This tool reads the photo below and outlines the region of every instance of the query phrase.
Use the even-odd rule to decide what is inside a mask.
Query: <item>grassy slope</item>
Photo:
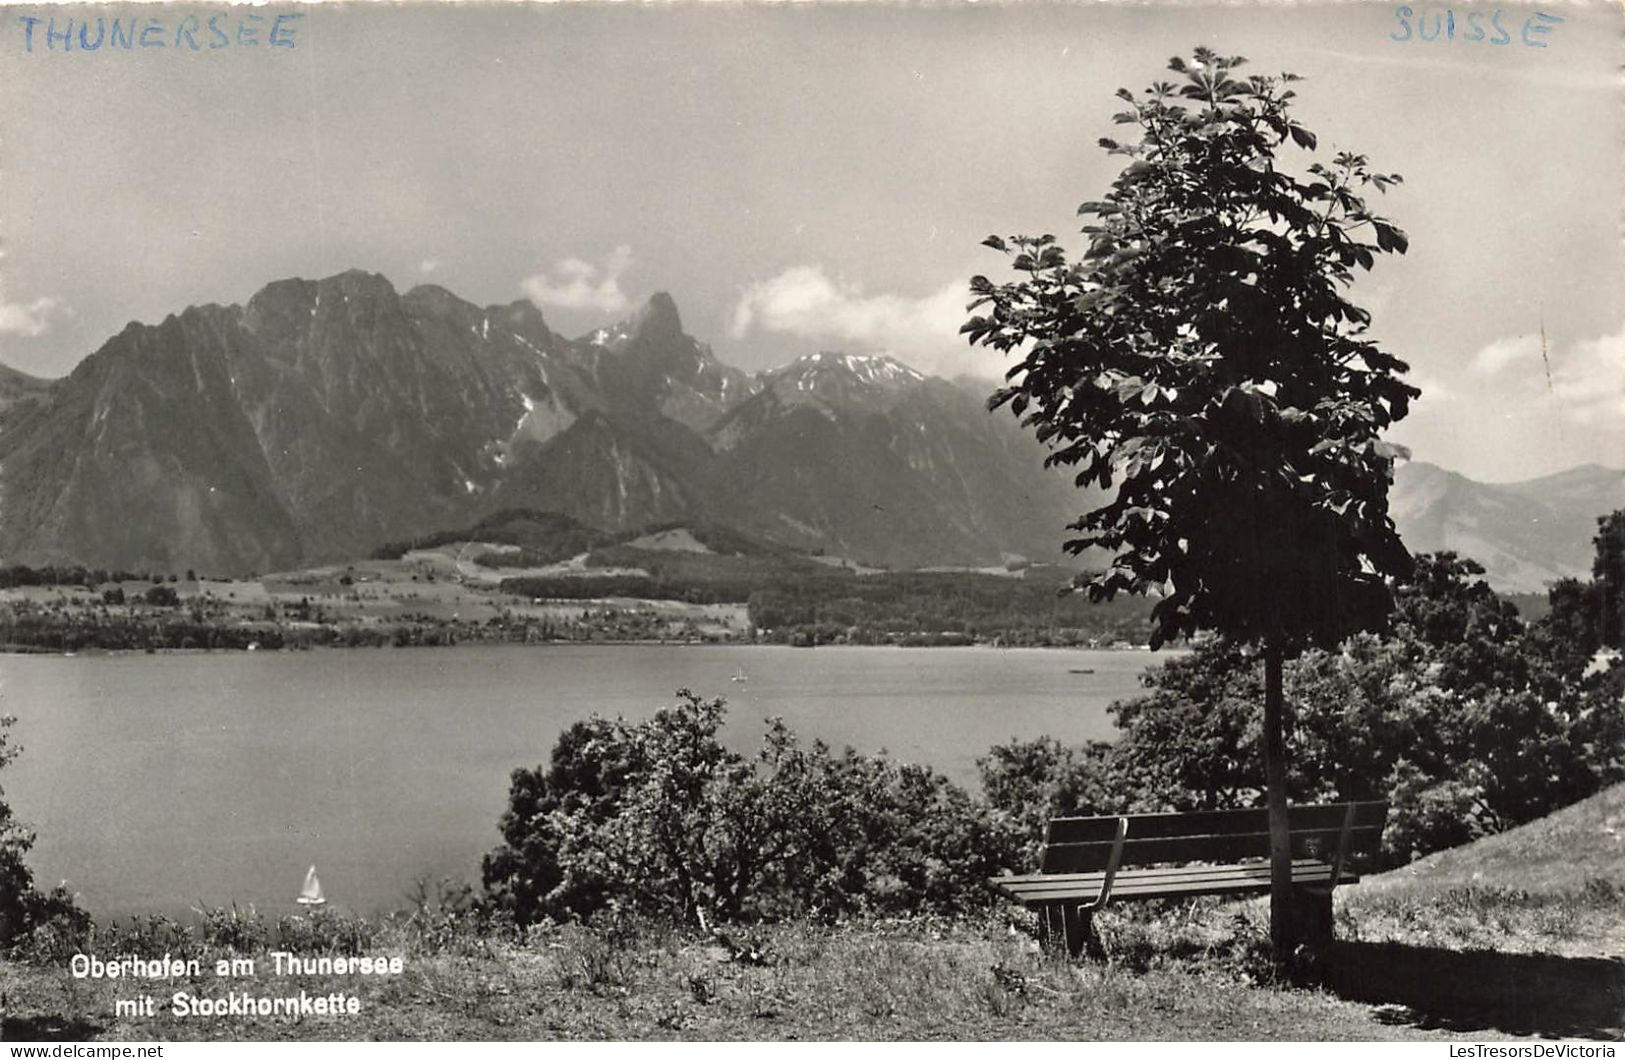
[[[1436,943],[1458,948],[1479,947],[1501,951],[1591,957],[1625,957],[1625,785],[1617,785],[1547,817],[1455,849],[1443,851],[1339,893],[1340,904],[1362,939]]]
[[[1459,848],[1439,852],[1371,881],[1384,889],[1485,885],[1513,886],[1530,891],[1563,891],[1588,878],[1602,878],[1625,884],[1625,784],[1615,786],[1542,819]]]

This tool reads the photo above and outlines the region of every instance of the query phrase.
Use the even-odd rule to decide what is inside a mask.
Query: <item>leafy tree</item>
[[[1604,602],[1595,582],[1582,582],[1575,578],[1564,578],[1550,585],[1547,594],[1549,609],[1540,624],[1555,646],[1563,646],[1581,667],[1587,664],[1601,646]]]
[[[1598,533],[1594,539],[1595,553],[1593,568],[1593,583],[1600,598],[1599,606],[1600,620],[1599,639],[1603,645],[1616,649],[1625,648],[1625,510],[1617,510],[1598,519]]]
[[[972,278],[973,316],[962,329],[970,341],[1019,356],[990,405],[1010,407],[1051,449],[1047,462],[1077,468],[1077,485],[1103,487],[1112,498],[1071,525],[1070,552],[1099,546],[1116,556],[1109,570],[1087,582],[1091,598],[1159,591],[1152,645],[1205,628],[1260,647],[1265,665],[1263,744],[1271,827],[1272,939],[1278,957],[1291,946],[1290,877],[1282,683],[1283,659],[1306,644],[1335,644],[1354,631],[1380,625],[1391,602],[1384,577],[1404,573],[1409,559],[1387,512],[1394,448],[1378,440],[1419,392],[1398,378],[1407,367],[1364,336],[1371,317],[1343,295],[1357,269],[1370,269],[1379,253],[1405,251],[1406,235],[1365,206],[1365,189],[1384,190],[1400,178],[1371,171],[1365,156],[1343,151],[1296,174],[1277,158],[1288,142],[1313,153],[1318,139],[1291,116],[1293,75],[1240,77],[1242,61],[1197,48],[1194,61],[1170,60],[1175,80],[1117,94],[1128,105],[1114,120],[1138,128],[1137,141],[1100,143],[1127,163],[1102,200],[1082,204],[1088,247],[1074,263],[1051,235],[988,239],[1025,278],[1003,284]]]
[[[1496,593],[1481,577],[1486,569],[1476,562],[1446,551],[1416,557],[1411,573],[1396,586],[1393,624],[1428,648],[1440,667],[1436,684],[1449,691],[1476,697],[1491,690],[1526,686],[1537,673],[1536,660],[1522,650],[1525,627],[1514,604]]]
[[[1541,817],[1625,777],[1625,712],[1619,710],[1625,663],[1587,673],[1541,623],[1527,627],[1481,579],[1482,568],[1449,552],[1416,557],[1413,575],[1397,583],[1392,629],[1386,637],[1356,633],[1334,649],[1310,648],[1286,666],[1285,689],[1295,708],[1285,736],[1294,765],[1289,791],[1294,800],[1319,802],[1384,798],[1391,805],[1384,857],[1394,864]],[[1257,802],[1266,784],[1259,760],[1256,703],[1263,678],[1259,655],[1219,639],[1201,638],[1192,652],[1145,674],[1146,694],[1114,705],[1122,735],[1110,755],[1118,789],[1131,793],[1137,809],[1184,809]]]
[[[1597,519],[1598,531],[1593,540],[1595,550],[1590,583],[1569,577],[1552,585],[1547,592],[1550,609],[1543,622],[1556,646],[1566,646],[1576,662],[1583,668],[1602,647],[1618,649],[1625,647],[1625,510],[1618,510]]]
[[[1112,775],[1138,810],[1151,812],[1223,809],[1252,803],[1263,790],[1258,748],[1260,729],[1256,706],[1262,691],[1262,675],[1256,654],[1229,640],[1203,637],[1190,655],[1175,659],[1141,675],[1147,694],[1114,703],[1110,709],[1122,734],[1113,751]]]

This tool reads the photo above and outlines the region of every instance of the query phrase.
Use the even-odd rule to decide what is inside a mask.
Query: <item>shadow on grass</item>
[[[1538,954],[1507,954],[1482,950],[1457,951],[1392,943],[1334,942],[1323,967],[1326,985],[1343,999],[1399,1007],[1378,1015],[1389,1022],[1461,1031],[1494,1029],[1510,1033],[1613,1039],[1625,1038],[1625,959],[1573,958]]]

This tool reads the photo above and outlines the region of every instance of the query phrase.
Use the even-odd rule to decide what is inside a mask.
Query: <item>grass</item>
[[[1617,785],[1547,817],[1464,846],[1437,853],[1338,893],[1345,919],[1367,940],[1581,957],[1625,957],[1625,785]]]
[[[1625,862],[1620,838],[1625,786],[1618,786],[1547,818],[1338,891],[1337,942],[1318,969],[1320,988],[1297,987],[1275,980],[1267,961],[1267,903],[1260,901],[1118,904],[1098,917],[1108,959],[1075,963],[1041,952],[1020,912],[823,924],[807,921],[707,933],[627,918],[514,933],[481,929],[465,910],[421,897],[416,913],[371,922],[335,916],[295,917],[273,924],[237,909],[208,911],[192,926],[153,917],[110,927],[88,949],[100,956],[197,956],[205,962],[197,983],[73,980],[66,967],[75,945],[44,936],[30,958],[0,965],[6,1039],[454,1039],[1447,1040],[1496,1034],[1625,1037]],[[269,997],[302,989],[314,994],[342,991],[361,998],[356,1017],[179,1019],[164,1000],[177,989],[216,998],[233,989]],[[276,947],[311,953],[402,954],[402,975],[275,977],[266,954]],[[161,998],[155,1017],[115,1017],[114,1001],[144,991]],[[254,979],[216,979],[212,961],[251,954],[260,971]]]
[[[1258,986],[1217,953],[1213,959],[1075,963],[1049,956],[999,916],[972,919],[867,921],[831,926],[802,923],[757,928],[726,939],[647,923],[596,929],[568,926],[500,942],[462,935],[427,944],[417,929],[392,925],[378,929],[370,945],[377,952],[405,953],[405,972],[398,977],[324,976],[227,980],[214,978],[208,959],[199,981],[142,985],[162,1001],[176,989],[216,997],[231,989],[259,994],[349,992],[362,998],[360,1016],[293,1019],[279,1017],[179,1018],[162,1011],[154,1018],[114,1018],[113,1000],[133,993],[125,982],[72,980],[60,965],[11,963],[0,969],[0,992],[7,997],[6,1036],[148,1039],[963,1039],[1435,1039],[1442,1033],[1383,1023],[1368,1007],[1311,991]],[[230,949],[202,947],[205,958]]]
[[[1480,885],[1511,880],[1520,888],[1534,892],[1570,889],[1577,878],[1625,879],[1625,784],[1616,785],[1541,819],[1467,845],[1433,854],[1385,875],[1380,884],[1386,889]]]

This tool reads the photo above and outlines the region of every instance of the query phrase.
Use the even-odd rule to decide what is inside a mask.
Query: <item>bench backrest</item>
[[[1040,863],[1041,873],[1078,873],[1106,871],[1124,821],[1126,825],[1120,858],[1121,866],[1201,861],[1227,863],[1269,856],[1267,809],[1255,809],[1058,818],[1048,821]],[[1378,853],[1388,808],[1387,802],[1376,801],[1290,807],[1293,857],[1311,857],[1335,864],[1347,824],[1346,864],[1353,869]]]

